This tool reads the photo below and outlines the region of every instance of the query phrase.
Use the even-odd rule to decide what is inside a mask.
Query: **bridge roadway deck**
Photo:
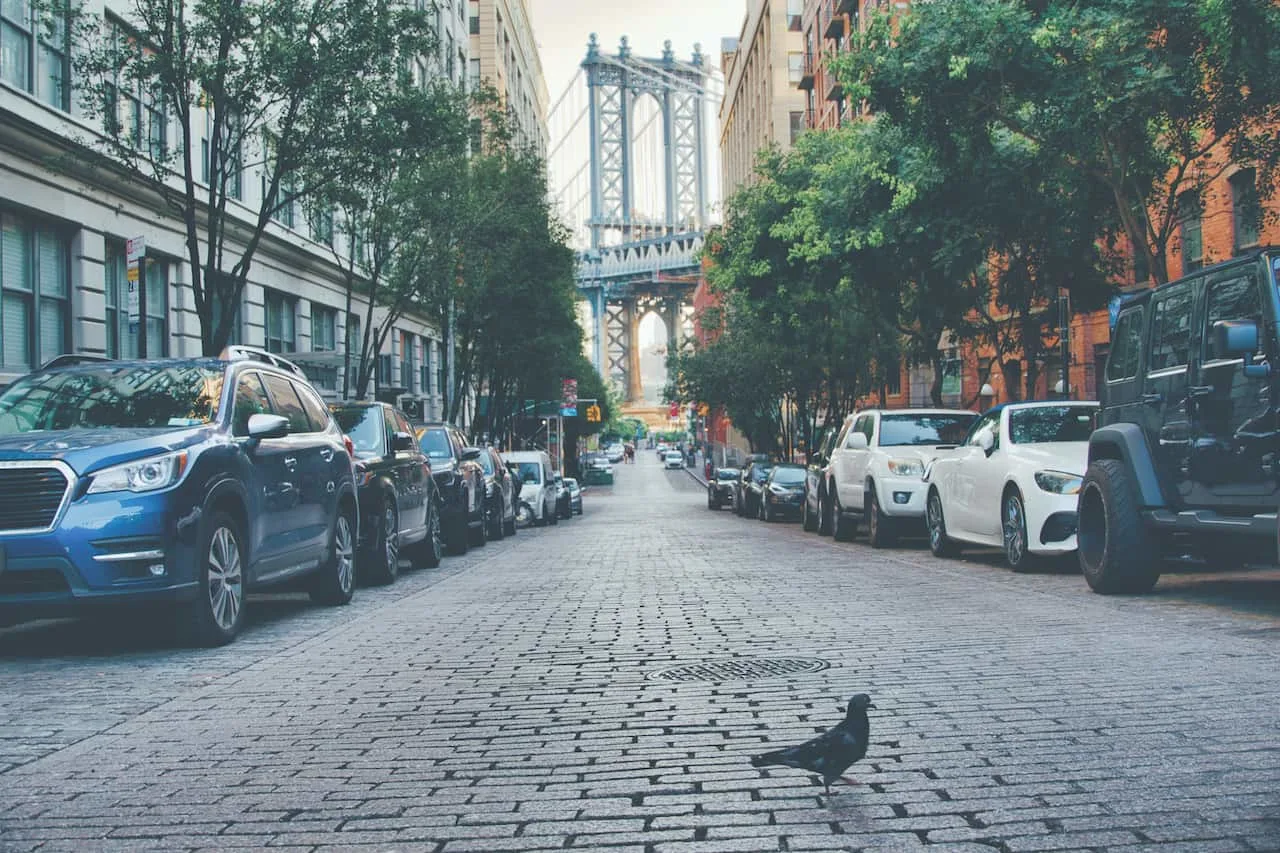
[[[632,466],[618,466],[616,487],[587,492],[585,517],[520,534],[383,589],[362,589],[352,607],[326,612],[291,596],[258,596],[254,623],[237,645],[206,652],[157,645],[138,627],[49,622],[0,632],[0,850],[317,848],[408,851],[597,850],[672,853],[827,850],[1171,850],[1190,851],[1280,850],[1280,581],[1275,574],[1177,577],[1143,599],[1097,597],[1069,573],[1009,574],[992,557],[942,563],[917,544],[884,552],[706,510],[702,489],[687,471],[663,471],[649,450]],[[830,796],[804,772],[749,767],[749,754],[812,736],[856,690],[874,697],[871,753]],[[821,658],[827,669],[748,682],[670,682],[654,676],[672,665],[734,658]]]

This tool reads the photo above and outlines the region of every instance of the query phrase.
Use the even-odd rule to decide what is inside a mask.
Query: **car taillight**
[[[355,452],[354,444],[350,436],[344,435],[343,440],[344,445],[349,455],[354,458]]]

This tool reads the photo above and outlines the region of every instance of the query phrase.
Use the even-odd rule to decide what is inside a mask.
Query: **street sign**
[[[129,326],[131,331],[135,331],[140,321],[140,272],[141,264],[146,252],[145,240],[142,236],[127,240],[126,254],[127,268],[126,272],[127,288],[126,300]]]
[[[561,408],[560,413],[562,417],[577,417],[577,408],[566,406]]]

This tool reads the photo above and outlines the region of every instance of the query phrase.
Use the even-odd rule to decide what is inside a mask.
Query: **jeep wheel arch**
[[[1121,462],[1130,473],[1142,507],[1158,507],[1167,505],[1154,462],[1141,427],[1134,423],[1118,423],[1098,428],[1090,437],[1088,459],[1089,463],[1104,459],[1113,459]]]

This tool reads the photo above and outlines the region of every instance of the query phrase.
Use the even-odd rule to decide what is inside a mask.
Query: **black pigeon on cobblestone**
[[[875,707],[867,694],[856,694],[850,699],[845,719],[829,730],[802,744],[752,757],[751,762],[753,767],[780,765],[804,770],[821,775],[828,794],[830,783],[841,778],[846,769],[866,755],[869,737],[869,722],[867,709]]]

